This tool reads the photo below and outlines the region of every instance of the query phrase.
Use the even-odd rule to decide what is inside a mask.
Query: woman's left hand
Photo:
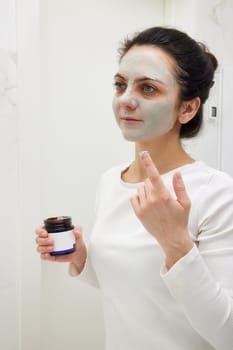
[[[175,173],[173,177],[173,185],[176,198],[170,193],[164,184],[160,175],[148,152],[144,151],[141,156],[142,162],[146,170],[148,177],[144,183],[144,185],[138,189],[138,194],[131,198],[131,204],[136,215],[149,233],[155,237],[161,246],[166,256],[166,267],[169,269],[177,261],[191,250],[193,246],[193,243],[189,235],[188,226],[189,210],[190,212],[191,203],[186,191],[180,172]]]

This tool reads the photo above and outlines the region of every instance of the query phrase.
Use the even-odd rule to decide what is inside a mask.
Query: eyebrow
[[[142,77],[134,80],[137,82],[148,80],[151,80],[159,83],[163,85],[166,85],[166,83],[165,83],[159,79],[155,78],[152,78],[145,76]],[[124,80],[128,80],[125,77],[118,73],[114,75],[114,78],[120,78]]]

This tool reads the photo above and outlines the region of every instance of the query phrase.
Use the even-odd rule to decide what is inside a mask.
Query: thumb
[[[74,235],[75,237],[76,243],[80,244],[79,245],[84,243],[83,239],[82,228],[81,226],[75,226],[73,230]]]
[[[191,205],[190,199],[189,198],[181,175],[180,172],[178,172],[174,174],[173,179],[173,186],[175,193],[177,197],[177,200],[184,209],[189,210]]]

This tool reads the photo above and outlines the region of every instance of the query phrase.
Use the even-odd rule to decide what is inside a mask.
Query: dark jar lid
[[[72,225],[72,221],[71,217],[67,216],[59,216],[57,217],[51,217],[44,220],[45,228],[49,233],[63,232],[64,231],[72,230],[75,227]]]

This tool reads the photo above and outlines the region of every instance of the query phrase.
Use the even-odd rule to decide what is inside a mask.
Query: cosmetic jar
[[[74,226],[72,225],[72,221],[71,217],[67,216],[60,216],[56,217],[51,217],[44,220],[45,229],[46,229],[49,235],[54,241],[54,250],[50,254],[54,256],[57,255],[62,255],[71,253],[75,251],[75,237],[73,233],[73,230]]]

